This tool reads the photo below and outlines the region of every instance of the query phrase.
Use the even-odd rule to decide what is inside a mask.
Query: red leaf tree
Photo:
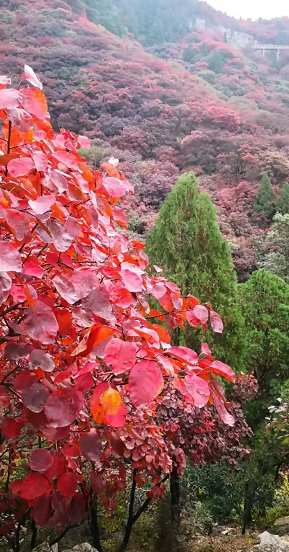
[[[150,498],[163,492],[162,478],[170,476],[176,457],[173,439],[165,438],[157,416],[157,409],[168,392],[174,393],[180,403],[200,407],[214,402],[221,418],[228,424],[234,423],[226,410],[224,397],[215,373],[234,382],[235,375],[228,366],[213,359],[205,347],[200,356],[185,347],[170,347],[170,337],[165,328],[153,322],[170,320],[170,325],[183,327],[186,318],[193,327],[206,326],[208,315],[206,307],[195,309],[198,302],[193,296],[183,298],[178,287],[161,276],[150,275],[143,243],[128,240],[118,226],[127,227],[126,218],[118,204],[125,194],[134,192],[132,186],[113,164],[107,163],[94,173],[76,151],[83,145],[87,146],[87,139],[62,129],[57,135],[52,129],[41,83],[31,68],[26,67],[18,89],[8,88],[9,79],[0,76],[0,115],[3,124],[0,145],[0,212],[1,224],[0,247],[0,313],[1,343],[0,354],[1,454],[3,486],[1,510],[5,520],[0,531],[18,551],[21,525],[30,524],[32,528],[31,549],[36,545],[36,526],[52,525],[65,532],[71,526],[79,524],[86,514],[90,513],[96,547],[101,550],[98,533],[96,504],[99,499],[107,509],[115,507],[116,492],[126,487],[126,471],[133,469],[133,488],[149,480],[153,486]],[[210,323],[220,332],[220,321],[212,310]],[[159,300],[160,310],[150,310],[149,297]],[[131,502],[128,523],[130,528],[136,520]],[[184,466],[183,453],[180,453],[179,470]],[[25,475],[17,478],[19,468],[25,471]]]

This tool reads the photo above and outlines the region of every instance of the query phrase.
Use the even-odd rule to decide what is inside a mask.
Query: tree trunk
[[[91,531],[93,539],[93,546],[99,551],[97,552],[102,552],[102,546],[100,541],[100,537],[98,521],[97,502],[97,498],[95,497],[93,506],[91,508]]]
[[[244,535],[246,531],[246,528],[250,526],[252,517],[252,512],[254,493],[255,490],[251,483],[252,482],[247,482],[245,486],[245,495],[244,508],[243,519],[242,534]]]
[[[176,525],[180,525],[180,479],[175,466],[172,471],[170,483],[171,503],[171,522]]]

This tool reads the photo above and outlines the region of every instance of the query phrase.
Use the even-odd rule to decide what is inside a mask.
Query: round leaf
[[[31,454],[29,460],[29,464],[31,469],[35,471],[44,471],[52,466],[54,461],[54,458],[52,453],[46,449],[35,449]]]
[[[45,405],[44,411],[49,425],[53,428],[60,428],[68,426],[74,422],[83,406],[83,397],[81,393],[73,387],[61,389],[55,393],[51,394]]]
[[[47,478],[43,475],[39,473],[32,473],[25,476],[23,480],[21,485],[20,494],[22,498],[29,501],[34,500],[45,494],[50,493],[51,489],[50,484]]]
[[[148,404],[160,394],[163,388],[163,378],[160,369],[156,363],[152,361],[148,361],[144,360],[137,363],[130,372],[129,383],[129,392],[132,403],[137,406]]]
[[[102,449],[102,445],[100,437],[96,433],[90,432],[81,437],[79,443],[82,455],[87,459],[95,463],[101,457]]]

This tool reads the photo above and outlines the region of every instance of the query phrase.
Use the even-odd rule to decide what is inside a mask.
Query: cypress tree
[[[236,276],[228,243],[222,236],[216,220],[216,210],[208,194],[199,190],[198,181],[192,172],[181,176],[175,185],[172,191],[163,204],[155,225],[147,241],[147,251],[152,264],[158,264],[163,268],[166,275],[181,288],[183,294],[192,294],[199,298],[201,302],[208,301],[222,318],[224,323],[224,334],[215,334],[210,330],[195,330],[188,325],[184,334],[185,344],[194,348],[199,351],[201,341],[206,341],[218,358],[227,362],[236,370],[240,370],[242,366],[243,321],[239,306]],[[176,335],[175,342],[179,339]]]
[[[274,191],[270,180],[266,172],[262,177],[261,182],[253,207],[256,212],[263,215],[269,219],[273,217],[274,211],[274,207],[272,203],[274,198]]]
[[[284,215],[289,213],[289,185],[286,181],[281,188],[276,204],[276,211]]]

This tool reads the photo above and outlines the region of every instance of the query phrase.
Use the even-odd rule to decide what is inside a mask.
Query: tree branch
[[[151,502],[152,500],[152,498],[147,498],[145,501],[133,517],[133,526],[143,512],[145,511]],[[156,485],[159,486],[167,481],[169,477],[169,474],[168,474]]]
[[[120,550],[125,550],[128,544],[130,537],[133,524],[133,514],[135,497],[136,483],[136,477],[137,471],[135,468],[133,471],[133,476],[131,490],[130,497],[129,510],[128,517],[126,525],[124,537],[121,546]]]

